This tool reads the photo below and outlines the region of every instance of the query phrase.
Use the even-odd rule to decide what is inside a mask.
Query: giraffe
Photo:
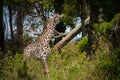
[[[42,62],[44,66],[44,69],[45,75],[49,76],[49,70],[47,64],[47,57],[51,50],[49,44],[50,41],[54,35],[55,26],[60,22],[60,17],[63,17],[57,13],[53,15],[55,16],[49,20],[46,28],[39,38],[39,40],[34,43],[28,45],[24,50],[24,60],[25,60],[32,55],[36,56],[37,58],[41,59]]]

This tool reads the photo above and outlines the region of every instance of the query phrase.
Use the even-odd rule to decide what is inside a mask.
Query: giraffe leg
[[[49,71],[46,61],[44,61],[44,71],[45,75],[48,79],[49,80],[50,80]]]
[[[47,74],[49,73],[49,70],[46,62],[44,65],[44,69],[46,75]]]
[[[24,54],[23,59],[23,61],[26,61],[29,57],[29,55]]]

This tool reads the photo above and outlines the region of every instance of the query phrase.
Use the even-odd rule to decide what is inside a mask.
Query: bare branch
[[[57,34],[60,35],[61,33],[56,30],[52,30]]]
[[[54,36],[55,39],[58,38],[62,37],[67,35],[69,33],[59,33],[59,35],[58,36]]]
[[[60,41],[54,45],[54,50],[55,48],[58,52],[59,51],[71,40],[79,33],[81,32],[81,28],[82,26],[80,22],[79,24],[75,26],[75,28],[71,31]],[[89,23],[89,17],[85,19],[85,25],[86,27]]]

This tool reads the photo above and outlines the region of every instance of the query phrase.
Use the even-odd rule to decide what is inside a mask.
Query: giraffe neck
[[[39,40],[43,40],[45,42],[49,43],[52,38],[54,35],[54,30],[57,23],[55,23],[54,19],[51,19],[48,24],[45,30],[40,38],[42,38]]]

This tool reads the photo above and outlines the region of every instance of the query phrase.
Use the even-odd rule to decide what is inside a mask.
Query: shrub
[[[57,52],[52,51],[48,58],[48,65],[50,72],[50,76],[51,80],[119,80],[120,76],[120,67],[119,69],[120,64],[120,60],[117,54],[120,50],[114,51],[110,54],[106,54],[103,48],[105,47],[101,47],[97,49],[99,50],[96,50],[96,54],[95,59],[91,61],[86,59],[86,53],[84,52],[78,52],[78,48],[75,46],[76,44],[77,43],[71,42],[63,48],[61,52],[61,54],[57,54]],[[23,55],[21,54],[15,53],[17,54],[13,57],[9,56],[4,59],[6,60],[1,60],[0,67],[0,80],[46,80],[44,73],[43,65],[40,60],[34,57],[29,58],[25,63],[23,60]],[[70,44],[72,43],[72,45]]]
[[[88,37],[86,36],[84,37],[83,37],[81,41],[78,42],[76,46],[79,50],[81,52],[86,51],[86,50],[88,46]]]

